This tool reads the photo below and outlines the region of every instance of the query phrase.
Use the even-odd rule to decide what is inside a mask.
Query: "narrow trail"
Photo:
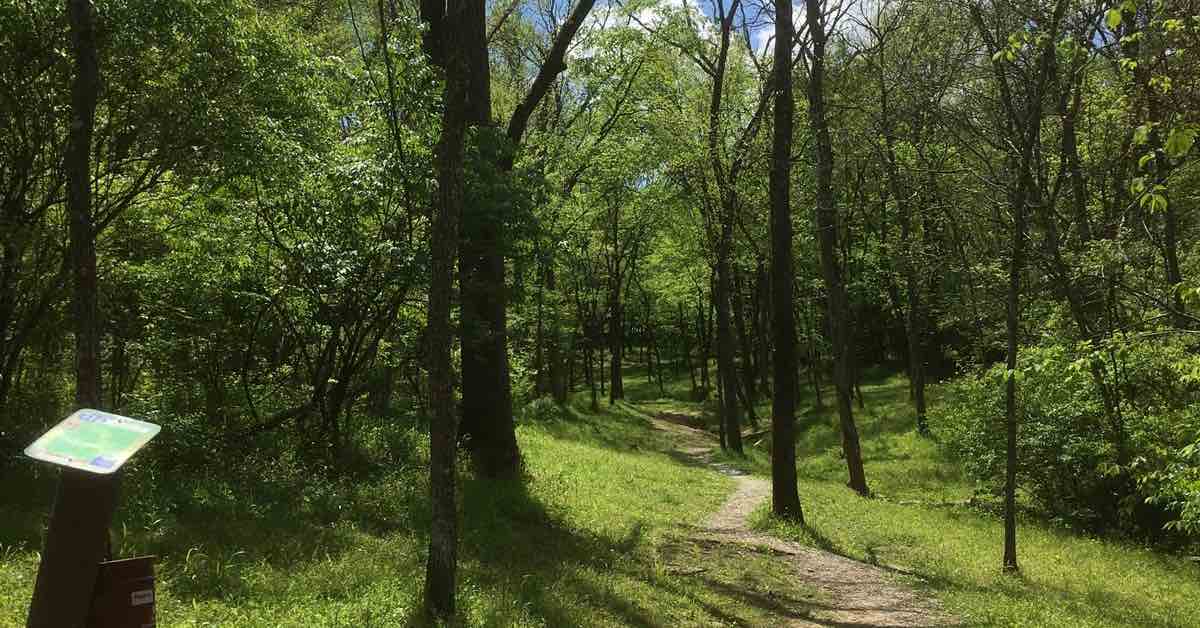
[[[796,590],[772,599],[773,611],[777,618],[776,626],[911,627],[954,626],[960,624],[942,610],[938,601],[900,582],[885,568],[860,562],[822,550],[783,540],[752,530],[748,520],[753,510],[771,497],[769,481],[711,461],[714,439],[706,432],[662,418],[653,418],[656,429],[672,434],[678,454],[686,461],[711,467],[734,478],[735,490],[718,511],[695,532],[691,541],[700,544],[715,544],[771,554],[789,574]]]

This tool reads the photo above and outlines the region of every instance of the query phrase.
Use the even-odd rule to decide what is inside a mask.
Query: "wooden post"
[[[82,628],[87,618],[100,565],[108,553],[108,531],[116,509],[119,475],[99,475],[64,467],[60,477],[27,621],[26,628]]]

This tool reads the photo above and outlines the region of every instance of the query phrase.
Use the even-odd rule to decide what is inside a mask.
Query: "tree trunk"
[[[550,295],[551,301],[549,309],[550,325],[548,338],[549,384],[552,397],[560,405],[566,403],[568,388],[566,375],[563,363],[561,345],[561,307],[556,285],[556,275],[553,258],[547,263],[544,282],[545,288]]]
[[[734,364],[734,343],[730,307],[732,277],[731,268],[733,237],[732,229],[737,205],[736,191],[723,163],[720,146],[720,131],[724,80],[733,21],[739,5],[739,0],[734,0],[727,14],[719,16],[721,24],[721,40],[714,71],[710,99],[707,143],[709,159],[720,198],[717,204],[719,231],[716,253],[716,284],[713,294],[717,316],[717,356],[721,382],[721,420],[725,429],[727,446],[738,454],[742,454],[737,386],[737,375]]]
[[[504,239],[501,220],[493,207],[464,210],[461,228],[460,274],[461,312],[462,415],[461,434],[471,452],[476,473],[488,478],[514,477],[519,473],[521,458],[515,434],[507,347],[505,266],[503,257]],[[471,40],[465,52],[469,81],[467,101],[469,124],[482,129],[490,126],[491,103],[488,52],[484,33],[485,6],[472,0],[468,14]]]
[[[792,230],[790,200],[790,163],[794,106],[791,75],[793,28],[791,0],[776,0],[774,71],[774,127],[771,168],[769,178],[771,241],[771,266],[770,270],[773,312],[772,321],[774,339],[772,409],[772,512],[777,516],[803,523],[804,519],[797,488],[794,428],[797,390],[795,322],[793,318],[793,299]]]
[[[907,345],[909,378],[916,415],[916,426],[919,434],[927,436],[929,432],[926,415],[924,354],[922,349],[920,325],[922,321],[919,282],[917,275],[917,266],[914,261],[916,245],[912,227],[912,215],[910,201],[901,179],[898,167],[890,108],[889,90],[884,77],[881,64],[879,77],[880,99],[880,115],[885,144],[885,166],[891,194],[896,199],[900,225],[901,265],[905,286],[905,326]]]
[[[729,298],[730,294],[731,272],[729,259],[732,242],[732,216],[727,220],[723,218],[721,239],[718,248],[718,272],[717,289],[714,295],[717,313],[717,339],[718,367],[720,372],[722,391],[722,421],[725,426],[728,448],[739,454],[744,453],[741,440],[737,376],[734,357],[735,352]],[[733,208],[726,208],[724,213],[731,214]]]
[[[993,56],[993,69],[1007,118],[1007,129],[1015,154],[1010,152],[1009,164],[1016,168],[1011,184],[1009,202],[1013,220],[1008,292],[1006,302],[1006,326],[1007,342],[1005,399],[1006,457],[1004,496],[1004,536],[1003,567],[1005,571],[1018,571],[1016,543],[1016,525],[1015,504],[1017,453],[1017,418],[1016,371],[1018,364],[1021,279],[1025,254],[1027,204],[1036,182],[1033,167],[1034,150],[1039,142],[1043,110],[1044,89],[1053,66],[1057,30],[1066,10],[1067,0],[1058,0],[1053,16],[1045,30],[1049,34],[1040,53],[1035,78],[1020,113],[1001,61],[996,52],[999,48],[986,25],[980,7],[974,4],[970,6],[971,17]]]
[[[69,219],[69,253],[73,284],[72,311],[76,344],[75,369],[76,405],[81,408],[99,408],[102,403],[96,250],[91,198],[91,145],[100,86],[100,72],[96,42],[96,18],[89,0],[68,0],[66,10],[69,23],[75,74],[71,86],[70,127],[64,165],[68,177],[67,208]],[[58,483],[26,624],[28,628],[52,628],[83,625],[88,613],[99,565],[109,551],[108,532],[117,503],[118,475],[100,476],[63,468]]]
[[[704,299],[704,295],[700,292],[697,303],[697,334],[700,346],[700,400],[707,400],[711,390],[709,369],[711,340],[711,326],[707,313],[711,306],[708,300]]]
[[[471,76],[480,69],[472,64],[470,49],[481,46],[484,6],[482,0],[451,0],[446,4],[422,2],[422,18],[435,36],[426,40],[426,49],[435,64],[440,64],[446,75],[441,133],[435,151],[435,169],[438,182],[430,244],[431,268],[427,321],[430,422],[430,474],[431,524],[424,593],[426,614],[439,621],[452,621],[456,612],[457,524],[455,474],[457,429],[454,403],[451,346],[451,304],[456,253],[459,236],[459,222],[465,203],[464,145],[467,126],[481,122],[477,111],[471,112],[470,99],[480,78]]]
[[[609,401],[610,405],[624,398],[622,365],[625,342],[624,329],[623,303],[621,301],[621,288],[622,280],[619,275],[610,279],[609,302],[609,339],[610,366]]]
[[[745,321],[745,306],[742,287],[744,283],[740,278],[740,274],[735,271],[733,275],[735,279],[733,292],[731,296],[731,310],[734,320],[734,325],[741,354],[741,377],[737,380],[739,385],[739,397],[746,412],[747,419],[756,430],[760,424],[753,404],[757,398],[755,384],[757,377],[755,370],[755,363]]]
[[[536,303],[536,314],[533,364],[535,397],[540,397],[548,394],[550,389],[545,356],[545,345],[546,339],[545,326],[545,273],[544,262],[540,262],[538,269],[538,275]]]
[[[807,21],[811,35],[811,66],[808,90],[809,122],[815,141],[815,168],[818,238],[820,245],[821,266],[827,293],[834,361],[834,374],[843,450],[847,462],[850,487],[864,497],[870,495],[865,476],[857,428],[853,417],[852,398],[851,345],[847,294],[841,280],[841,271],[837,257],[838,243],[838,219],[833,192],[833,150],[826,117],[823,85],[826,37],[823,10],[824,2],[811,1],[806,4]]]
[[[691,390],[693,399],[697,396],[697,382],[696,373],[691,360],[691,343],[686,321],[683,302],[678,303],[678,323],[681,340],[681,355],[683,363],[687,369],[690,378]]]
[[[771,394],[770,382],[771,328],[772,323],[770,318],[772,303],[769,269],[763,261],[759,260],[756,272],[755,289],[755,319],[754,330],[756,353],[756,371],[760,378],[758,389],[761,394]]]
[[[744,279],[740,273],[734,270],[734,290],[731,296],[731,303],[737,305],[733,307],[734,322],[741,358],[744,391],[749,404],[757,398],[757,363],[748,330],[746,309],[747,305],[744,297],[746,293]]]
[[[520,471],[521,457],[515,433],[507,340],[507,303],[502,212],[493,207],[484,207],[476,214],[465,216],[460,267],[462,362],[462,387],[463,429],[478,473],[486,477],[515,477]],[[580,0],[556,34],[548,55],[529,90],[518,105],[505,131],[513,151],[520,145],[530,116],[560,72],[565,68],[564,59],[568,45],[592,8],[595,0]],[[491,112],[490,71],[486,35],[480,22],[480,33],[467,52],[471,78],[469,105],[471,119],[481,126],[489,125]],[[514,153],[509,151],[497,165],[502,172],[509,173],[513,166]],[[486,2],[478,10],[486,22]],[[421,0],[424,5],[438,0]]]

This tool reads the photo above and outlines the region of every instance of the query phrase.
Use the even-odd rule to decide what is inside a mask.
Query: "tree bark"
[[[425,610],[429,618],[450,622],[456,613],[457,524],[455,476],[457,431],[453,392],[450,314],[460,217],[465,205],[464,145],[467,127],[480,118],[471,112],[472,74],[480,69],[472,66],[470,48],[481,46],[484,8],[483,0],[448,0],[444,16],[439,2],[431,10],[422,2],[422,17],[428,25],[428,33],[437,33],[441,38],[426,40],[426,50],[437,52],[430,57],[445,71],[444,104],[439,142],[435,148],[435,165],[438,187],[431,235],[431,269],[427,321],[430,420],[430,491],[432,519],[424,591]]]
[[[460,257],[462,397],[462,436],[471,452],[476,474],[488,478],[515,477],[520,472],[521,458],[515,434],[507,344],[507,299],[503,223],[499,207],[480,207],[468,211],[464,208]],[[481,3],[471,2],[463,16],[469,20],[470,40],[464,43],[465,67],[469,74],[466,102],[468,124],[482,129],[491,125],[490,67],[485,33],[486,7]]]
[[[711,391],[709,367],[711,352],[711,338],[709,318],[707,312],[711,306],[702,293],[697,293],[697,335],[700,347],[700,400],[707,400]]]
[[[549,382],[551,395],[556,402],[561,405],[567,402],[568,385],[562,358],[561,343],[561,306],[556,284],[556,275],[553,258],[547,264],[545,275],[545,289],[549,293],[551,301],[549,308],[550,323],[548,339]]]
[[[743,453],[740,429],[740,410],[738,398],[738,384],[734,356],[735,351],[733,338],[729,297],[730,293],[730,267],[729,260],[732,243],[732,220],[723,220],[722,231],[718,248],[718,272],[717,289],[714,295],[717,313],[717,343],[718,365],[722,389],[722,419],[725,429],[728,448],[739,454]]]
[[[624,325],[623,306],[620,296],[620,277],[609,280],[614,283],[610,287],[608,299],[609,303],[609,354],[610,364],[609,401],[610,405],[624,398],[622,369],[624,345]]]
[[[684,310],[684,305],[681,300],[678,304],[678,324],[681,342],[681,355],[682,361],[688,372],[690,380],[692,397],[695,399],[697,391],[697,383],[696,372],[691,359],[691,342],[685,315]]]
[[[738,345],[741,355],[741,376],[738,380],[739,384],[739,397],[746,412],[747,419],[754,429],[758,428],[759,422],[754,406],[754,402],[757,398],[755,383],[757,378],[755,371],[755,363],[745,321],[744,282],[739,273],[733,271],[734,287],[731,296],[731,308]]]
[[[797,486],[794,431],[797,385],[795,322],[793,318],[793,296],[792,229],[790,201],[790,181],[794,102],[792,94],[791,55],[794,29],[791,0],[776,0],[774,68],[774,130],[769,181],[771,240],[771,263],[770,272],[773,313],[771,319],[774,339],[772,403],[772,512],[777,516],[803,523],[804,519]]]
[[[66,9],[70,30],[75,74],[71,86],[71,124],[64,164],[68,176],[67,205],[69,221],[69,254],[73,283],[72,311],[76,344],[75,369],[76,405],[81,408],[99,408],[102,404],[97,270],[91,184],[91,146],[101,79],[96,40],[96,16],[89,0],[68,0]],[[108,552],[108,532],[117,503],[118,475],[95,475],[64,468],[59,480],[26,624],[28,628],[49,628],[82,626],[87,616],[100,563]]]
[[[723,97],[723,84],[730,43],[732,24],[739,6],[739,0],[734,0],[726,15],[720,15],[721,41],[714,70],[709,110],[708,139],[708,155],[720,198],[718,209],[719,234],[716,249],[716,285],[713,294],[717,317],[717,357],[722,389],[721,418],[726,433],[725,444],[739,455],[743,452],[741,440],[734,343],[730,308],[731,288],[731,263],[733,239],[733,223],[737,206],[736,191],[722,162],[720,144],[720,132]]]
[[[505,237],[499,208],[485,207],[469,217],[471,225],[464,229],[460,260],[462,311],[462,430],[472,454],[477,473],[485,477],[515,477],[520,472],[521,456],[515,433],[507,340],[507,300],[504,257]],[[511,172],[516,150],[521,145],[528,120],[556,77],[565,67],[564,60],[567,48],[594,4],[594,0],[580,0],[555,37],[548,55],[529,90],[518,106],[508,124],[506,133],[511,149],[498,165],[503,172]],[[485,34],[467,50],[473,85],[468,99],[471,119],[481,125],[488,124],[491,112],[490,77],[487,42]],[[479,12],[486,21],[485,6]],[[477,18],[472,10],[472,29]]]
[[[847,463],[850,487],[863,496],[869,496],[858,433],[852,411],[851,332],[849,322],[848,299],[841,277],[841,269],[837,258],[838,244],[838,219],[833,190],[833,149],[825,113],[824,73],[826,37],[823,9],[825,2],[810,1],[806,5],[807,22],[811,33],[811,64],[808,89],[809,122],[815,141],[816,218],[822,270],[827,293],[834,361],[834,379],[844,455]]]

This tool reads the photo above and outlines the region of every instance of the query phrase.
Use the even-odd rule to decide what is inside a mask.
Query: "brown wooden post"
[[[118,474],[98,475],[63,467],[61,474],[26,624],[27,628],[82,628],[88,615],[100,564],[108,553],[108,532],[116,508],[119,479]]]

